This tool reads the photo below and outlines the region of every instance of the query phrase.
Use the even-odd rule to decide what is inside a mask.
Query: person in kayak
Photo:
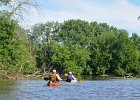
[[[51,73],[49,78],[50,82],[49,80],[48,84],[52,82],[54,83],[58,83],[62,80],[58,73],[57,73],[55,69],[54,71],[53,69],[52,74]]]
[[[73,80],[77,80],[72,74],[72,72],[69,72],[67,78],[66,82],[71,82]]]

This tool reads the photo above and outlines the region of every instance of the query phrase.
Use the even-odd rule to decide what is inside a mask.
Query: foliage
[[[139,36],[137,36],[137,34],[132,35],[132,37],[128,37],[128,33],[127,31],[122,29],[118,29],[112,26],[111,27],[105,23],[100,23],[94,22],[88,23],[90,22],[79,20],[72,20],[64,21],[64,23],[51,22],[43,23],[35,25],[31,30],[30,28],[30,35],[31,33],[30,39],[32,36],[32,44],[34,44],[35,48],[38,48],[33,52],[36,52],[36,55],[37,63],[42,66],[44,65],[38,62],[46,63],[44,67],[38,67],[42,69],[44,68],[50,71],[53,67],[61,72],[68,71],[73,71],[73,73],[82,74],[88,74],[103,75],[108,74],[112,75],[123,76],[129,73],[139,74],[140,65],[139,60],[140,62],[139,49]]]
[[[3,5],[9,4],[7,3],[11,2],[11,0],[1,0],[0,3],[0,7],[3,3]]]
[[[65,71],[71,71],[75,74],[85,74],[104,75],[109,74],[107,75],[124,76],[129,73],[133,73],[135,75],[140,75],[140,37],[134,32],[131,37],[128,36],[128,32],[122,29],[118,29],[112,26],[110,26],[105,23],[89,22],[77,19],[78,20],[72,20],[64,21],[63,23],[53,22],[40,23],[36,24],[32,27],[26,31],[18,25],[18,21],[11,19],[11,12],[5,11],[1,11],[0,22],[0,72],[2,72],[1,76],[8,73],[15,73],[26,74],[33,73],[38,70],[41,70],[41,72],[51,71],[52,69],[56,69],[62,73]],[[11,0],[4,1],[0,1],[0,6],[8,4]],[[12,13],[16,12],[15,8]],[[21,6],[18,10],[20,10]],[[25,3],[27,2],[22,2]]]
[[[21,31],[23,31],[18,25],[16,21],[12,20],[10,20],[5,14],[4,16],[0,16],[0,21],[1,19],[0,26],[0,66],[0,70],[7,70],[7,72],[24,73],[31,73],[35,71],[36,70],[35,65],[35,61],[33,57],[29,51],[27,41],[23,35],[25,35],[25,31],[23,32]]]

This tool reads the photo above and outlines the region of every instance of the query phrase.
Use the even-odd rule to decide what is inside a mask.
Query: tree
[[[64,65],[67,66],[66,70],[73,70],[74,73],[80,73],[80,74],[84,73],[84,69],[85,70],[87,66],[87,62],[90,58],[90,52],[87,50],[86,49],[90,44],[90,27],[88,22],[84,21],[77,19],[79,20],[71,20],[65,21],[60,30],[58,36],[60,42],[61,42],[63,50],[66,46],[67,48],[67,52],[69,52],[69,54],[68,58],[64,60]],[[78,71],[74,70],[77,69],[78,69]]]
[[[12,0],[1,0],[0,2],[0,6],[3,5],[9,4],[11,1]]]
[[[25,31],[18,25],[18,21],[17,21],[12,18],[11,17],[15,14],[18,9],[23,10],[19,8],[25,5],[24,4],[21,6],[16,6],[15,10],[13,6],[13,9],[11,13],[8,8],[8,10],[1,10],[0,21],[0,55],[0,71],[3,72],[7,77],[7,74],[28,74],[33,73],[38,69],[35,66],[35,60],[32,54],[29,50],[28,45],[28,40],[27,40]],[[0,3],[6,6],[9,6],[13,1],[8,0],[4,0],[0,2]]]
[[[53,62],[51,56],[52,58],[53,53],[51,45],[52,45],[52,41],[55,40],[55,36],[57,33],[57,32],[59,29],[60,24],[57,22],[48,22],[44,24],[42,23],[40,23],[35,25],[29,30],[30,34],[30,36],[29,36],[32,41],[33,44],[36,44],[34,45],[33,46],[37,49],[33,50],[37,53],[35,53],[37,62],[37,67],[42,69],[45,74],[46,69],[47,70],[49,71],[53,65]]]

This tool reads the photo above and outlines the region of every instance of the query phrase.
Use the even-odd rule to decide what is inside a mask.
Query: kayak
[[[65,81],[69,83],[74,83],[78,82],[76,79],[75,80],[71,80],[71,82]]]
[[[58,82],[56,83],[52,82],[48,82],[48,86],[60,86],[60,83]]]
[[[76,83],[78,81],[76,80],[72,80],[71,83]]]

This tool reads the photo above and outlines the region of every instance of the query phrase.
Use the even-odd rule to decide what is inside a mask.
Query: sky
[[[54,21],[63,22],[70,19],[78,19],[85,20],[91,22],[96,21],[99,23],[106,23],[111,26],[117,27],[119,29],[126,29],[129,33],[130,37],[132,33],[137,33],[140,37],[140,20],[138,20],[138,18],[140,15],[140,0],[37,0],[37,2],[38,6],[39,4],[37,12],[35,9],[29,10],[30,13],[26,14],[26,20],[21,24],[25,27],[28,27],[37,23],[41,23],[42,22],[44,23],[48,21]]]

